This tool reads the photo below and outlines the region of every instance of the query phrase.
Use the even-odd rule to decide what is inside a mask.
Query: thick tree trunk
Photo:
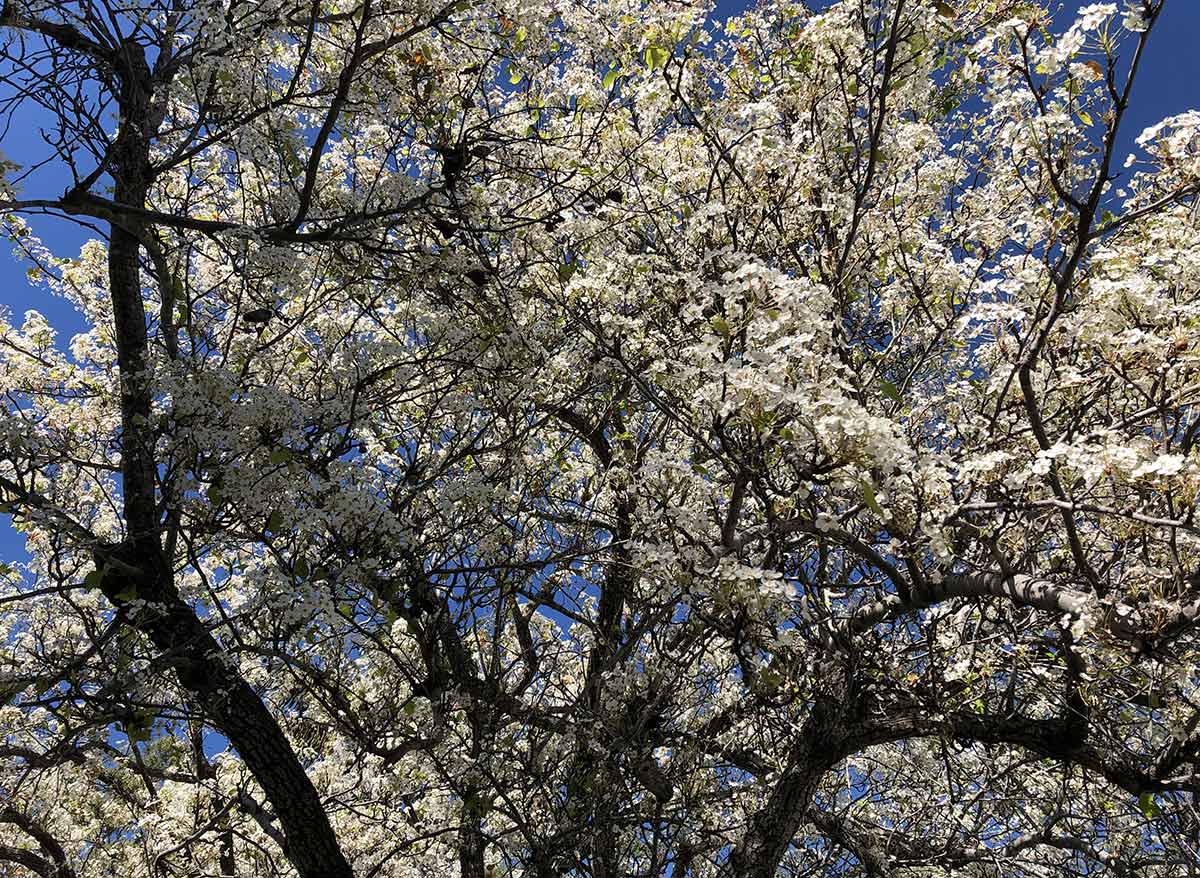
[[[143,610],[132,619],[164,655],[178,658],[180,683],[193,694],[213,723],[228,737],[264,791],[282,825],[287,841],[286,855],[303,878],[348,878],[353,874],[343,855],[318,795],[284,733],[254,690],[243,680],[230,659],[205,626],[172,588],[161,582],[153,584],[148,594],[138,594],[157,606],[156,610]],[[115,576],[105,592],[122,591],[121,581]]]
[[[780,861],[803,822],[817,788],[825,773],[847,753],[853,751],[841,707],[829,701],[819,701],[814,706],[798,735],[786,769],[777,782],[767,802],[751,819],[741,842],[734,847],[721,872],[723,878],[774,878]]]
[[[482,785],[471,782],[465,786],[463,793],[464,800],[462,822],[458,832],[459,872],[460,878],[484,878],[486,845],[482,830],[482,821],[485,811],[480,796],[485,794]],[[471,699],[469,719],[471,730],[470,758],[474,762],[480,758],[485,726],[484,718],[488,709],[477,700]]]
[[[159,576],[162,567],[155,485],[156,477],[148,337],[139,270],[139,225],[133,220],[111,223],[108,262],[109,283],[120,376],[122,426],[120,438],[126,541]],[[144,207],[150,181],[149,140],[143,126],[147,123],[150,109],[150,74],[138,48],[131,46],[127,54],[131,70],[122,78],[120,127],[109,158],[116,202]]]

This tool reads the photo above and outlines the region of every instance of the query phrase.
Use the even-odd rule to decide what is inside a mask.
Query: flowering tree
[[[814,9],[770,1],[719,27],[689,2],[455,0],[5,0],[2,106],[14,126],[42,105],[46,158],[68,189],[43,193],[10,162],[0,189],[5,232],[43,290],[75,304],[90,328],[64,344],[37,310],[0,320],[0,496],[30,555],[0,567],[0,872],[49,876],[801,876],[1200,875],[1200,526],[1195,517],[1200,480],[1200,112],[1173,117],[1144,132],[1128,162],[1117,146],[1143,50],[1166,0],[1090,4],[1063,24],[1035,0],[843,0]],[[28,223],[39,212],[72,218],[97,234],[75,257],[48,253]]]

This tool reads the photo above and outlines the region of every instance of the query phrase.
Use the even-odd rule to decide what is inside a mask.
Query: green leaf
[[[131,744],[142,743],[150,740],[154,718],[154,714],[142,712],[135,714],[123,723],[125,733]]]
[[[728,338],[732,333],[732,328],[728,321],[722,317],[718,316],[713,316],[709,322],[713,329],[721,335]]]
[[[85,576],[84,581],[85,586],[89,588],[93,588],[97,589],[101,587],[103,580],[103,572],[99,569],[94,569]]]
[[[1086,111],[1080,110],[1077,114],[1078,118],[1085,126],[1090,127],[1094,124],[1092,118]]]
[[[611,90],[614,85],[621,74],[621,70],[619,66],[615,66],[607,72],[602,81],[603,87],[607,90]]]
[[[310,570],[307,560],[301,556],[294,562],[294,570],[297,577],[303,579],[308,577]]]
[[[114,595],[118,600],[125,602],[136,600],[138,596],[136,585],[131,582]]]
[[[1149,792],[1143,792],[1139,798],[1139,807],[1143,814],[1148,818],[1153,818],[1161,814],[1161,810],[1155,801],[1153,794]]]
[[[939,95],[937,101],[937,107],[939,114],[943,117],[949,116],[961,104],[956,90],[948,88]]]
[[[525,26],[521,26],[516,29],[515,36],[516,45],[521,45],[525,40],[527,36],[527,29]]]
[[[277,448],[270,453],[269,458],[269,463],[273,465],[280,465],[288,462],[293,458],[293,454],[291,450],[286,448]]]
[[[127,672],[133,661],[132,651],[135,645],[136,636],[130,627],[122,627],[118,634],[117,644],[118,650],[116,664],[117,675],[121,676]]]
[[[883,510],[878,502],[877,497],[873,488],[869,482],[864,481],[862,484],[862,491],[864,499],[869,508],[877,515],[883,516]]]
[[[756,680],[757,688],[766,694],[772,694],[778,691],[782,682],[781,676],[778,672],[771,668],[765,668],[759,672]]]
[[[266,525],[266,530],[276,534],[282,528],[283,522],[282,513],[278,510],[276,510],[271,513]]]
[[[513,85],[518,85],[524,78],[523,72],[514,66],[510,66],[509,82]]]
[[[559,280],[565,283],[571,279],[578,269],[577,265],[573,263],[566,263],[568,264],[559,265],[557,269],[557,273]]]
[[[805,45],[800,47],[799,51],[794,57],[790,59],[789,64],[801,73],[807,73],[811,67],[812,62],[814,55],[814,50],[809,46]]]
[[[654,45],[646,47],[644,54],[644,59],[646,66],[653,70],[659,69],[666,64],[670,54],[666,48]]]
[[[903,398],[899,390],[896,385],[889,381],[882,379],[878,382],[881,391],[885,397],[899,403],[903,402]]]

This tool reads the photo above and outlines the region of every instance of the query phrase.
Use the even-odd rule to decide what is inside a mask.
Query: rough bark
[[[135,589],[138,597],[150,603],[144,610],[130,612],[128,582],[119,576],[105,577],[102,587],[111,600],[129,615],[131,623],[144,632],[163,655],[175,659],[179,681],[193,696],[217,728],[227,736],[271,802],[287,839],[285,854],[303,878],[349,878],[353,873],[340,848],[319,796],[280,726],[257,694],[240,675],[230,656],[224,652],[207,628],[169,583],[148,580]]]
[[[831,701],[820,701],[815,704],[798,735],[789,757],[787,767],[775,785],[765,806],[752,816],[742,841],[733,848],[721,874],[730,878],[773,878],[780,861],[803,822],[817,787],[825,773],[849,752],[848,731],[841,706]]]

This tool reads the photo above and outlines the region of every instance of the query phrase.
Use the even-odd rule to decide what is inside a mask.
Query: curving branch
[[[9,28],[39,35],[54,45],[68,51],[76,52],[90,57],[105,69],[111,71],[119,71],[122,66],[122,57],[120,53],[88,37],[75,27],[71,25],[25,14],[18,8],[19,4],[13,0],[6,0],[0,13],[0,28]]]
[[[909,601],[894,594],[858,607],[843,624],[845,635],[863,633],[874,626],[955,598],[1000,598],[1075,620],[1087,617],[1100,629],[1117,638],[1142,648],[1182,629],[1200,623],[1200,598],[1189,603],[1155,604],[1139,607],[1100,601],[1095,596],[1028,575],[1012,575],[992,572],[983,574],[946,576],[941,582],[928,582],[912,590]]]
[[[40,857],[22,849],[0,846],[0,858],[19,863],[48,878],[74,878],[75,872],[69,863],[64,849],[54,836],[34,818],[11,807],[0,808],[0,823],[12,824],[37,842],[45,857]]]

